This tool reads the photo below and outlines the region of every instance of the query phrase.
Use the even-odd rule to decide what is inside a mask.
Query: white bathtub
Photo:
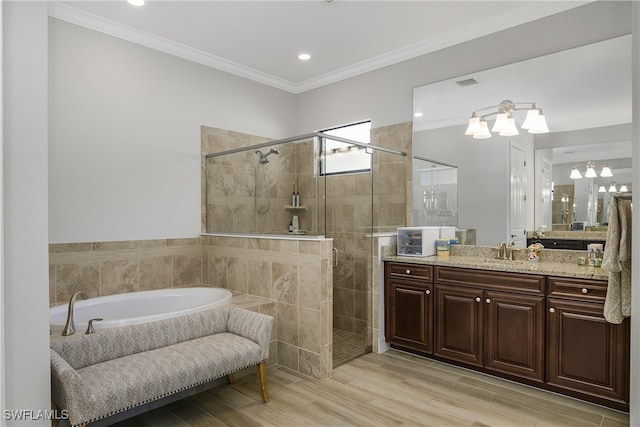
[[[189,287],[135,292],[119,294],[82,300],[76,300],[74,307],[74,321],[76,332],[82,333],[86,330],[89,319],[102,318],[105,320],[93,322],[95,329],[101,329],[127,325],[143,323],[189,314],[230,303],[232,296],[230,291],[223,288],[201,287]],[[66,323],[68,304],[50,307],[50,331],[62,331]]]

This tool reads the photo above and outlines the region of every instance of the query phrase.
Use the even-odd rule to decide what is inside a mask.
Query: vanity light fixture
[[[483,139],[492,137],[485,120],[487,117],[495,115],[496,119],[490,131],[498,133],[501,136],[514,136],[519,134],[513,115],[513,111],[523,110],[527,110],[527,114],[521,128],[532,134],[548,133],[549,131],[544,114],[533,102],[515,102],[508,100],[504,100],[499,105],[481,108],[473,112],[464,135],[472,136],[476,139]],[[480,114],[478,113],[485,110],[495,110]]]
[[[584,177],[591,178],[596,178],[598,175],[595,170],[596,163],[592,162],[588,162],[586,165],[586,169]],[[611,169],[606,165],[604,165],[599,175],[601,177],[612,177],[613,175]],[[570,177],[572,179],[580,179],[583,177],[578,167],[574,167],[571,172]]]
[[[608,192],[615,192],[613,193],[617,192],[616,183],[614,182],[612,182],[609,187]]]
[[[621,192],[627,192],[628,190],[628,189],[625,184],[622,184],[619,190]]]
[[[600,185],[598,191],[600,193],[606,193],[607,191],[604,185]]]

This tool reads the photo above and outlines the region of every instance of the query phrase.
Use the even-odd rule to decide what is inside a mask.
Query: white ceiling
[[[340,0],[256,1],[178,1],[148,0],[144,7],[131,6],[124,0],[105,1],[67,1],[50,3],[50,16],[135,42],[294,93],[299,93],[537,19],[585,4],[590,1],[490,1],[478,0],[456,1],[384,1]],[[313,57],[307,62],[298,61],[297,54],[303,51],[309,52]]]

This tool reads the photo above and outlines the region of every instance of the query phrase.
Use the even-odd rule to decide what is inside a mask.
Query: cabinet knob
[[[430,290],[426,290],[425,293],[426,295],[430,295],[431,291]]]
[[[582,290],[581,290],[583,294],[587,294],[588,293],[588,289],[586,288],[582,288]]]
[[[479,303],[481,300],[481,298],[480,297],[476,297],[475,301]]]
[[[410,274],[411,272],[412,271],[408,269],[404,272],[407,274]]]
[[[550,308],[549,311],[550,313],[554,313],[555,311],[555,309],[554,308]]]
[[[488,305],[491,301],[491,300],[492,299],[488,298],[485,300]]]

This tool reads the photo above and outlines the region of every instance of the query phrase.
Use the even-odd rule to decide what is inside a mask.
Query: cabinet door
[[[412,282],[407,280],[387,278],[386,294],[386,338],[393,347],[397,347],[415,350],[424,353],[432,354],[433,349],[433,337],[432,333],[433,315],[433,304],[432,285],[427,283]]]
[[[629,347],[628,343],[629,329],[628,319],[620,325],[609,324],[603,317],[603,303],[579,302],[548,298],[547,331],[547,384],[600,397],[616,402],[628,402],[629,372]]]
[[[435,284],[435,342],[434,353],[438,356],[482,367],[483,348],[482,333],[484,306],[481,302],[483,295],[482,290],[468,287],[461,287],[450,285]]]
[[[543,383],[544,379],[544,333],[545,301],[543,296],[534,296],[495,291],[485,291],[485,338],[485,368]]]

